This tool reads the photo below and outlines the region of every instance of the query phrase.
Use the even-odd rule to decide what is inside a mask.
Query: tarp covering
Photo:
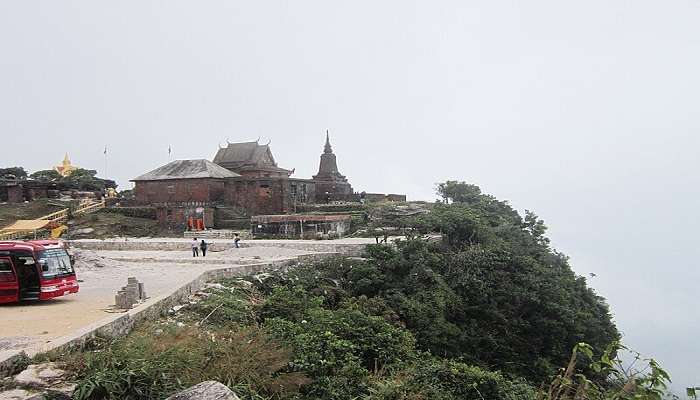
[[[41,229],[47,226],[51,221],[47,220],[18,220],[13,224],[2,229],[2,231],[31,231]]]

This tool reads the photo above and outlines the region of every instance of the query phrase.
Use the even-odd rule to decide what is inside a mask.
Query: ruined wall
[[[364,194],[365,199],[368,203],[389,202],[406,202],[407,198],[406,195],[392,194],[368,193]]]
[[[348,182],[332,181],[314,180],[316,191],[316,202],[321,203],[326,203],[334,201],[356,201],[355,198],[352,187]]]
[[[7,197],[6,201],[10,203],[20,203],[24,202],[24,195],[22,186],[18,185],[16,186],[11,186],[7,187]]]
[[[304,204],[308,202],[313,202],[315,195],[315,187],[312,181],[305,180],[281,178],[234,178],[226,180],[224,203],[228,206],[246,209],[249,215],[260,214],[279,214],[294,211],[295,204]]]

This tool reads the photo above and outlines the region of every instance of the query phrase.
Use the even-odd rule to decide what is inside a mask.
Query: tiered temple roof
[[[245,176],[249,176],[264,177],[268,176],[281,177],[289,177],[293,171],[278,167],[270,149],[269,145],[261,145],[256,141],[254,142],[230,143],[225,147],[218,150],[213,160],[213,162],[229,170]]]

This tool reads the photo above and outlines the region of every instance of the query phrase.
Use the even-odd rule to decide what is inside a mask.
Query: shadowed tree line
[[[38,182],[47,183],[55,183],[58,190],[102,191],[106,188],[117,188],[116,182],[112,180],[99,178],[96,170],[90,170],[79,168],[75,170],[69,175],[64,177],[54,170],[41,170],[28,174],[26,170],[22,167],[10,167],[6,168],[0,168],[0,178],[7,179],[25,180],[30,179]]]

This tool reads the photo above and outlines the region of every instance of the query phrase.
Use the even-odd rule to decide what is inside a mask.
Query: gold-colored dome
[[[68,154],[66,153],[61,165],[55,166],[54,168],[60,175],[65,177],[70,175],[70,174],[74,171],[79,168],[77,167],[72,165],[70,160]]]

